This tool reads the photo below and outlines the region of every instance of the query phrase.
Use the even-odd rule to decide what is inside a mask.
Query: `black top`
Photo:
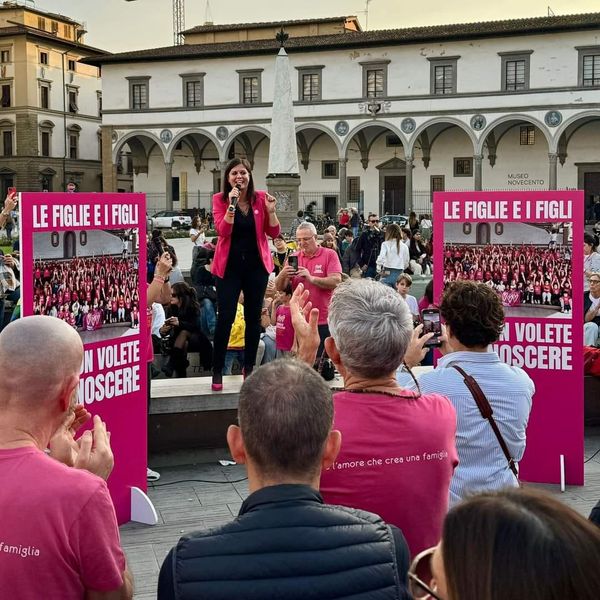
[[[267,600],[275,598],[301,599],[332,598],[350,598],[364,600],[393,598],[407,600],[407,574],[409,563],[409,551],[404,537],[398,528],[386,524],[378,517],[368,512],[325,504],[319,492],[306,484],[283,484],[263,488],[250,495],[243,503],[237,518],[221,527],[184,536],[168,554],[161,568],[158,584],[158,600],[197,598],[205,600],[238,598]],[[175,593],[174,572],[177,572],[177,597]]]
[[[253,208],[253,204],[250,203],[248,212],[246,215],[236,206],[233,226],[231,238],[231,245],[228,260],[227,267],[231,266],[235,268],[260,265],[261,261],[257,243]]]

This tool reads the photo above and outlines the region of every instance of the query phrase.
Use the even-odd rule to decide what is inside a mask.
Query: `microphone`
[[[234,207],[237,203],[239,198],[239,194],[238,197],[232,197],[231,199],[231,203]],[[241,186],[238,182],[236,185],[235,183],[235,188],[239,191],[241,191]]]

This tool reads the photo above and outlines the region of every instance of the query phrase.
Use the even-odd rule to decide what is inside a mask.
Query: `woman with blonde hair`
[[[386,228],[385,235],[385,240],[382,244],[380,253],[376,261],[378,266],[381,270],[381,275],[380,282],[393,288],[398,278],[409,265],[410,259],[408,246],[402,242],[402,232],[400,228],[396,223],[392,223]]]

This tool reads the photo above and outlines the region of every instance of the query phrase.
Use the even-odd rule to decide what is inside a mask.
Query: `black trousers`
[[[253,261],[234,261],[230,260],[223,278],[215,277],[216,283],[218,313],[214,339],[213,362],[213,372],[217,374],[222,373],[224,361],[232,325],[235,318],[237,304],[240,291],[244,294],[245,340],[244,364],[247,371],[251,371],[254,366],[261,332],[261,314],[268,278],[268,274],[261,262]]]

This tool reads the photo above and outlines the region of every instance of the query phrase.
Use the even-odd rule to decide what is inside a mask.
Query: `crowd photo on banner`
[[[131,248],[135,241],[130,240],[131,234],[125,230],[115,232],[82,230],[69,232],[38,233],[34,234],[33,303],[33,313],[37,315],[49,315],[63,320],[80,332],[93,332],[108,326],[136,329],[140,327],[139,278],[139,253],[137,248]],[[62,258],[63,244],[72,245],[72,258]],[[115,337],[122,335],[115,329]]]
[[[536,384],[530,370],[505,363],[493,349],[503,335],[508,318],[525,317],[573,321],[573,306],[584,304],[585,343],[596,347],[600,320],[600,258],[596,236],[585,233],[583,274],[575,272],[572,222],[445,222],[438,231],[428,214],[411,213],[404,223],[350,205],[323,222],[301,209],[282,227],[277,196],[255,188],[251,162],[235,157],[225,166],[221,191],[213,196],[211,210],[192,215],[191,226],[176,243],[157,226],[142,240],[134,230],[75,230],[33,234],[32,314],[5,325],[0,334],[0,368],[12,373],[0,381],[0,507],[5,525],[0,526],[0,589],[15,590],[15,598],[133,598],[133,579],[121,543],[107,483],[115,462],[106,423],[75,400],[85,344],[148,331],[148,412],[151,386],[177,386],[173,379],[188,379],[192,388],[202,381],[215,399],[239,393],[237,418],[223,438],[235,463],[246,465],[248,492],[237,516],[222,518],[210,529],[194,525],[163,540],[157,586],[158,599],[200,598],[290,599],[325,598],[481,600],[526,598],[597,600],[600,586],[600,504],[587,519],[548,493],[522,482],[519,469],[528,447],[528,429],[536,409]],[[0,268],[2,302],[17,309],[21,273],[16,249]],[[584,298],[573,296],[573,280],[584,275]],[[433,236],[443,234],[442,257],[434,256]],[[139,290],[146,290],[147,312],[141,316]],[[3,206],[13,211],[17,200],[9,195]],[[159,480],[160,473],[148,468],[148,482]],[[140,264],[140,244],[145,244],[146,264]],[[434,295],[434,275],[442,285]],[[21,514],[37,514],[24,523]],[[52,368],[58,355],[62,368]]]

